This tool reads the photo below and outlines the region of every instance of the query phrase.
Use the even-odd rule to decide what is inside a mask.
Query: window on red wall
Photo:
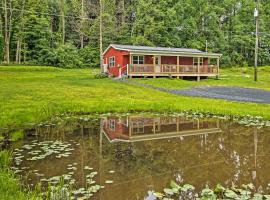
[[[133,64],[144,64],[144,56],[133,56]]]
[[[193,58],[193,66],[198,66],[199,63],[201,67],[202,65],[203,67],[203,58]]]
[[[115,65],[115,57],[110,57],[109,60],[109,67],[114,67]]]

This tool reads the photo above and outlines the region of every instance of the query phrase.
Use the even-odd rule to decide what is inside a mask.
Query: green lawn
[[[36,122],[44,120],[56,113],[61,113],[69,111],[74,113],[83,112],[116,112],[139,111],[156,111],[161,112],[191,110],[207,111],[218,114],[248,115],[258,115],[270,120],[270,105],[263,105],[248,103],[239,103],[222,100],[215,100],[199,98],[184,97],[166,93],[147,88],[116,82],[110,79],[94,79],[93,70],[85,69],[74,69],[70,70],[51,67],[29,66],[9,66],[11,67],[2,66],[0,69],[0,127],[19,125],[32,122]],[[221,73],[227,76],[222,76],[229,79],[215,80],[206,80],[201,82],[164,79],[135,79],[132,81],[138,81],[169,88],[174,88],[189,87],[197,85],[235,85],[270,89],[269,74],[269,70],[264,69],[266,75],[262,76],[260,72],[260,81],[256,84],[252,82],[252,78],[247,78],[243,76],[232,76],[238,74],[232,71],[225,71]]]
[[[155,86],[163,88],[173,89],[186,88],[197,86],[237,86],[253,88],[258,88],[268,90],[270,90],[270,66],[266,67],[260,67],[258,73],[259,81],[254,83],[253,78],[253,68],[249,67],[250,68],[239,68],[221,69],[221,75],[219,81],[214,78],[210,78],[203,80],[199,82],[193,81],[178,80],[178,79],[161,78],[151,79],[153,78],[143,79],[145,78],[139,79],[132,79],[132,81],[138,82]]]
[[[95,79],[93,73],[98,70],[80,69],[68,70],[50,67],[28,66],[4,66],[0,68],[0,127],[20,125],[32,122],[38,122],[47,119],[56,113],[71,112],[77,113],[84,112],[105,112],[154,111],[163,112],[189,110],[196,110],[221,114],[246,115],[262,116],[267,119],[270,119],[270,105],[263,105],[248,103],[239,103],[220,100],[186,97],[182,97],[148,88],[116,82],[110,79]],[[269,70],[263,69],[265,71],[264,75],[260,75],[260,81],[257,83],[253,83],[252,79],[245,77],[251,73],[249,71],[243,75],[237,72],[227,70],[222,72],[224,75],[222,80],[205,80],[200,82],[190,81],[163,79],[134,79],[131,81],[137,81],[166,88],[182,88],[203,85],[230,85],[262,88],[270,90],[269,74]],[[1,167],[1,163],[3,163],[4,153],[0,154],[0,196],[4,199],[37,199],[36,194],[22,191],[18,181],[12,172],[6,169]],[[18,131],[16,137],[21,137]]]

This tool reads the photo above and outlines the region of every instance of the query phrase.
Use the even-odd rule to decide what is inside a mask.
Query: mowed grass
[[[257,88],[261,89],[270,90],[270,66],[263,67],[259,67],[258,72],[258,82],[253,81],[253,67],[239,68],[231,68],[221,69],[220,77],[219,81],[214,78],[203,79],[199,82],[195,81],[190,81],[178,79],[160,78],[153,79],[151,78],[135,78],[131,80],[133,81],[151,85],[162,88],[173,89],[177,89],[188,88],[198,86],[234,86],[252,88]]]
[[[49,118],[56,113],[73,112],[71,113],[110,112],[151,111],[166,112],[189,110],[193,110],[217,114],[248,115],[261,116],[270,120],[270,105],[265,105],[249,103],[239,103],[220,100],[186,97],[179,96],[147,88],[127,84],[114,81],[108,78],[104,79],[95,79],[93,73],[98,70],[82,69],[63,69],[51,67],[31,66],[2,66],[0,69],[0,127],[14,126],[23,125],[27,123],[38,122]],[[182,87],[205,84],[218,85],[221,83],[225,84],[230,81],[226,79],[222,80],[209,80],[198,83],[194,81],[190,81],[162,79],[157,79],[139,80],[136,81],[143,81],[164,85],[165,81],[168,87],[173,87],[177,86]],[[235,85],[243,86],[246,79],[243,77],[237,77],[242,80],[238,82],[234,79]],[[267,89],[267,79],[259,88]]]

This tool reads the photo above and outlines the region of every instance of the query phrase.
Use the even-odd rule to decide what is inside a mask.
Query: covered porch
[[[165,76],[180,78],[187,77],[196,77],[199,82],[201,77],[219,77],[219,66],[220,56],[214,55],[161,55],[163,54],[157,55],[135,54],[130,54],[129,59],[130,59],[129,63],[130,63],[127,69],[127,74],[130,78],[135,77],[155,77],[153,78]]]

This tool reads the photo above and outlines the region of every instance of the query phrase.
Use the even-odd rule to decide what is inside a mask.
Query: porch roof
[[[123,45],[115,44],[111,44],[104,53],[111,47],[118,50],[122,50],[127,51],[133,54],[142,54],[161,55],[169,55],[178,56],[176,55],[183,56],[188,56],[201,57],[199,56],[205,57],[209,57],[218,58],[222,56],[222,54],[205,52],[201,51],[197,49],[184,48],[180,48],[160,47],[141,46],[127,45]]]

